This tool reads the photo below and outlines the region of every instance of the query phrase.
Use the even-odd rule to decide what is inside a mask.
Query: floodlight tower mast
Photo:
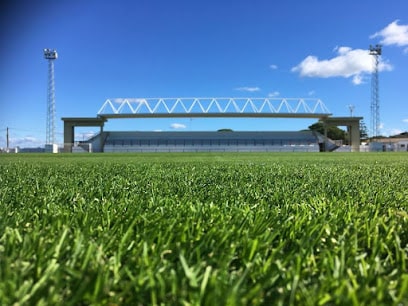
[[[54,69],[54,60],[56,60],[58,56],[57,51],[49,49],[44,49],[44,57],[48,62],[48,76],[47,99],[47,112],[46,135],[46,144],[55,144],[56,140],[55,139],[55,92]]]
[[[370,55],[373,55],[375,60],[374,69],[372,73],[371,88],[371,104],[370,108],[371,112],[371,129],[372,137],[374,138],[379,136],[380,119],[379,102],[379,68],[378,70],[379,62],[379,58],[382,53],[382,48],[380,44],[375,46],[370,45]]]

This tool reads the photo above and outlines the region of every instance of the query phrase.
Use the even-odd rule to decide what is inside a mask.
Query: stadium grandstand
[[[308,152],[331,151],[337,149],[338,145],[327,137],[327,127],[332,126],[347,126],[351,136],[351,151],[359,151],[360,140],[359,133],[359,122],[362,117],[333,117],[322,101],[318,99],[288,98],[277,99],[265,98],[140,98],[106,100],[98,112],[96,117],[84,117],[80,118],[64,117],[64,152],[78,152],[82,151],[93,152],[290,152],[299,151]],[[324,135],[314,131],[233,131],[229,130],[211,131],[156,132],[152,131],[104,131],[104,124],[109,120],[125,118],[258,118],[287,118],[316,119],[322,122],[325,130]],[[100,133],[87,140],[74,143],[75,135],[75,128],[80,126],[95,126],[100,128]]]
[[[117,131],[111,132],[105,131],[85,141],[82,141],[77,144],[76,152],[84,151],[103,152],[297,152],[317,152],[322,151],[323,143],[330,152],[338,147],[334,143],[328,139],[324,140],[324,136],[314,131],[285,132],[267,131],[259,132],[247,131],[239,131],[235,132],[231,131],[205,132],[206,131],[182,132],[139,132],[127,131],[121,132]]]

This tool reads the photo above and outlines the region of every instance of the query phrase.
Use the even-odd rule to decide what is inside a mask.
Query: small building
[[[370,151],[380,151],[387,152],[391,151],[400,152],[408,152],[408,138],[379,138],[370,143]]]

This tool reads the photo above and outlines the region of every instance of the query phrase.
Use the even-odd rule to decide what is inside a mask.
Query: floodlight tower
[[[371,130],[373,139],[379,135],[380,119],[379,102],[379,68],[378,70],[379,62],[379,58],[382,53],[382,48],[380,44],[375,46],[370,45],[370,55],[373,55],[375,60],[374,69],[372,73],[371,88],[371,104],[370,108],[371,112]]]
[[[48,62],[48,76],[47,99],[47,112],[46,135],[46,144],[55,144],[56,140],[55,139],[55,92],[54,69],[54,60],[56,60],[58,56],[57,51],[49,49],[44,49],[44,57]]]

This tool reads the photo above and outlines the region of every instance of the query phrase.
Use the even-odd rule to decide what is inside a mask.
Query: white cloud
[[[389,134],[390,136],[394,135],[398,135],[404,132],[402,131],[404,130],[398,129],[393,128],[395,129],[390,129]]]
[[[278,66],[274,64],[272,64],[268,67],[270,67],[270,69],[274,70],[278,69]]]
[[[77,133],[75,134],[76,138],[83,140],[84,139],[88,139],[96,135],[97,133],[93,131],[85,131],[87,132]]]
[[[37,138],[30,136],[26,136],[26,137],[11,139],[11,141],[17,144],[20,144],[25,142],[28,143],[36,143],[40,142]]]
[[[315,91],[313,90],[309,91],[308,94],[309,96],[313,96],[315,93]]]
[[[268,94],[269,99],[270,98],[278,97],[280,94],[278,91],[275,91]]]
[[[44,146],[45,141],[32,136],[24,136],[20,137],[13,137],[9,139],[10,143],[10,147],[23,147],[21,148],[28,147],[37,147]]]
[[[146,99],[134,98],[115,98],[111,99],[112,102],[119,103],[125,103],[123,102],[128,101],[130,103],[147,103]]]
[[[239,87],[234,89],[238,91],[251,92],[255,92],[260,91],[260,88],[258,87]]]
[[[383,39],[379,42],[382,43],[380,44],[387,45],[408,46],[408,25],[399,25],[398,22],[400,20],[395,20],[383,29],[380,31],[370,36],[371,39],[378,37],[380,37]],[[407,52],[408,49],[405,49],[404,52]]]
[[[178,123],[174,123],[169,126],[173,129],[185,129],[187,126],[184,124]]]
[[[381,123],[379,127],[380,129],[380,134],[384,136],[394,136],[399,135],[407,131],[404,127],[389,127],[386,125],[382,123]],[[408,123],[408,117],[407,119],[403,119],[402,121]]]
[[[292,72],[297,72],[300,76],[307,77],[317,77],[321,78],[340,77],[348,78],[353,77],[353,83],[357,85],[362,83],[363,75],[372,72],[374,68],[373,60],[373,56],[369,54],[368,50],[358,49],[353,49],[349,47],[337,47],[333,50],[337,52],[337,56],[330,59],[319,60],[316,56],[311,55],[306,57],[300,64],[292,68]],[[392,70],[392,66],[380,58],[379,71]]]
[[[398,135],[402,133],[404,131],[398,128],[387,128],[383,123],[380,127],[380,134],[387,137],[392,136]]]
[[[354,76],[352,82],[354,83],[352,84],[359,85],[363,83],[363,77],[359,74]]]

